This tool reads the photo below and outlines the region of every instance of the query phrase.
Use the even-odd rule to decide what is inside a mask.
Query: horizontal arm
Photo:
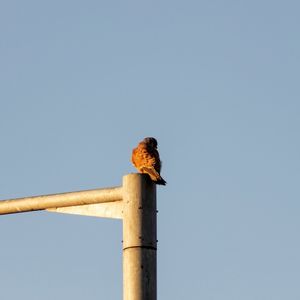
[[[47,195],[37,196],[22,198],[7,200],[0,201],[0,215],[5,214],[18,213],[32,211],[42,210],[50,208],[65,207],[71,206],[91,204],[109,202],[117,201],[122,200],[122,187],[111,187],[113,188],[108,188],[89,190],[74,192]]]

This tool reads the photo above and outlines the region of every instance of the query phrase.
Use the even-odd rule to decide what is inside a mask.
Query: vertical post
[[[123,200],[124,204],[123,217],[123,300],[157,300],[157,258],[156,254],[157,248],[157,221],[156,198],[156,185],[149,179],[147,175],[137,174],[130,174],[123,177]]]

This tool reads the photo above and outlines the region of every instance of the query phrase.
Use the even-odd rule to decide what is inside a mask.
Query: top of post
[[[127,187],[128,186],[130,186],[135,185],[137,189],[138,187],[139,186],[145,189],[149,192],[151,191],[152,193],[155,189],[156,192],[156,184],[153,182],[148,174],[134,173],[129,173],[131,174],[124,175],[123,178],[123,189]]]

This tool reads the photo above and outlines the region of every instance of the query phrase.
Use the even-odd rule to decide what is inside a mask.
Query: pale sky
[[[64,1],[1,0],[0,7],[0,132],[1,137],[0,162],[0,199],[73,191],[121,185],[122,176],[135,171],[130,162],[131,151],[143,137],[152,136],[157,138],[163,166],[162,174],[168,183],[167,187],[158,187],[158,299],[188,300],[300,300],[300,254],[300,207],[299,194],[300,160],[299,121],[300,107],[299,77],[300,63],[299,16],[300,4],[296,1]],[[87,217],[35,212],[0,217],[1,243],[0,251],[1,259],[0,276],[1,300],[96,299],[122,299],[122,233],[120,221]]]

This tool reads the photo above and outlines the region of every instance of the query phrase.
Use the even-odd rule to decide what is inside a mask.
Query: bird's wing
[[[148,174],[153,181],[157,181],[161,179],[161,177],[159,173],[152,167],[143,166],[142,168],[141,166],[140,172]]]
[[[148,151],[147,146],[142,143],[140,143],[137,148],[134,149],[132,153],[132,162],[134,165],[138,170],[143,167],[154,167],[155,169],[156,162],[156,158],[154,154],[153,156],[153,153]]]

